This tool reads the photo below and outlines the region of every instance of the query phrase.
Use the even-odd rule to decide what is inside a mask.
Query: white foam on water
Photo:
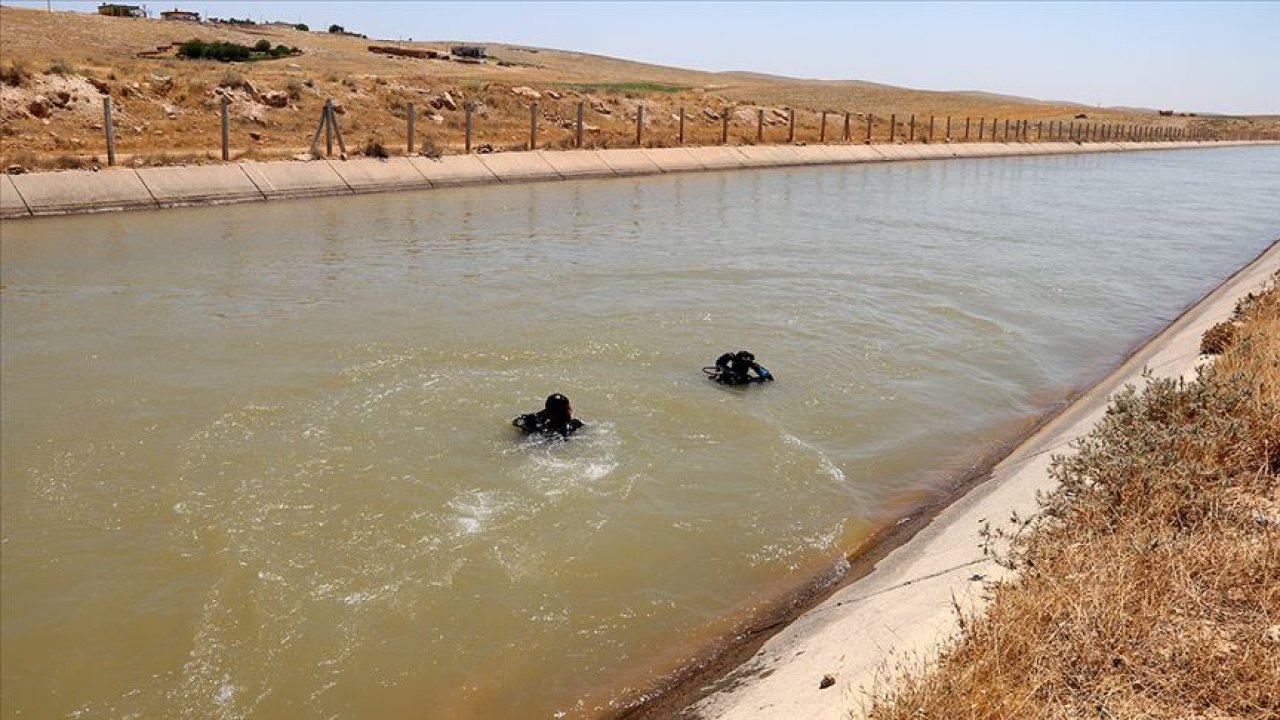
[[[812,454],[817,461],[820,469],[830,477],[836,484],[843,484],[846,479],[845,473],[832,461],[828,455],[813,445],[787,432],[783,432],[781,435],[785,444],[802,449]]]

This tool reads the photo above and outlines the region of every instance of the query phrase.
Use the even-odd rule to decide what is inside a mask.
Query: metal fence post
[[[929,122],[926,141],[930,143],[933,141],[934,131],[935,117],[931,115],[929,118]]]
[[[952,139],[952,120],[951,116],[947,116],[946,119],[945,142],[950,143]]]
[[[472,150],[473,128],[473,120],[474,104],[469,101],[464,105],[465,115],[465,153],[470,154]]]
[[[537,101],[531,101],[530,106],[530,125],[529,150],[537,150],[538,118],[538,105]]]
[[[872,139],[874,115],[873,113],[868,113],[866,117],[867,118],[866,131],[865,144],[869,145],[872,144]]]
[[[416,113],[414,103],[411,102],[407,104],[407,154],[411,156],[414,152],[415,142],[415,129]]]
[[[104,127],[107,146],[108,162],[109,166],[115,166],[115,154],[114,131],[113,127],[111,101],[109,96],[103,98],[104,123]]]
[[[585,101],[579,101],[577,108],[576,137],[575,146],[580,150],[583,146],[584,118],[585,108]]]
[[[890,122],[889,141],[891,143],[895,142],[896,134],[896,114],[891,114]]]
[[[644,105],[638,105],[637,108],[636,133],[636,147],[643,147],[642,138],[642,133],[644,118]]]
[[[824,144],[826,140],[826,128],[828,112],[824,110],[821,115],[820,128],[820,136],[819,140],[820,144]]]
[[[229,117],[228,108],[229,102],[227,96],[221,96],[220,109],[221,131],[221,157],[224,162],[229,160]]]
[[[339,146],[340,154],[340,158],[345,160],[347,152],[344,139],[336,116],[336,112],[331,101],[328,107],[328,114],[329,126],[331,126]]]
[[[789,126],[788,143],[793,145],[795,138],[795,112],[794,108],[789,108]]]
[[[678,138],[678,144],[683,146],[685,139],[685,108],[682,106],[679,111]]]
[[[914,142],[915,138],[915,115],[911,113],[909,120],[909,133],[908,142]]]
[[[722,122],[721,145],[728,145],[728,133],[730,120],[731,110],[727,108],[723,112]]]
[[[970,130],[971,118],[966,115],[965,122],[964,141],[967,142],[970,140]]]
[[[324,120],[326,143],[326,157],[332,156],[333,146],[332,99],[326,100],[324,108]]]
[[[851,138],[851,112],[846,111],[844,115],[843,137],[842,135],[843,142],[848,143]]]

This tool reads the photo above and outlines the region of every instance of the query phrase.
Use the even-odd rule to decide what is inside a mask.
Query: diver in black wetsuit
[[[725,385],[740,385],[755,382],[765,382],[774,380],[772,374],[764,367],[756,362],[753,354],[745,349],[736,353],[725,353],[716,360],[714,368],[703,368],[711,379]]]
[[[544,409],[536,413],[522,414],[511,423],[526,435],[537,433],[547,436],[558,436],[565,438],[584,426],[582,421],[572,417],[573,412],[569,399],[564,395],[557,393],[551,395],[546,399]]]

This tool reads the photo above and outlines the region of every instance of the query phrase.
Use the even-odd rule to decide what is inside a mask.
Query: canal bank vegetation
[[[408,109],[414,108],[417,153],[464,153],[469,107],[476,151],[524,150],[530,139],[531,114],[537,119],[539,148],[573,148],[577,143],[578,107],[583,107],[583,147],[623,147],[646,146],[675,146],[682,128],[686,145],[810,143],[865,139],[869,114],[876,143],[889,141],[892,115],[895,141],[925,142],[933,117],[933,142],[943,142],[946,117],[953,117],[953,137],[1036,139],[1044,133],[1116,140],[1143,132],[1145,137],[1237,137],[1280,130],[1280,117],[1211,118],[1187,108],[1162,114],[1156,109],[1105,108],[980,93],[923,91],[860,81],[814,81],[741,72],[716,73],[641,63],[571,51],[494,43],[475,45],[404,39],[367,40],[349,32],[309,32],[307,23],[200,23],[99,15],[2,6],[0,12],[0,170],[15,165],[27,170],[102,164],[107,156],[103,99],[112,100],[115,149],[120,163],[138,166],[221,161],[221,101],[228,101],[229,158],[287,158],[307,151],[325,102],[332,99],[347,146],[353,149],[380,145],[395,154],[407,153]],[[229,61],[241,81],[224,84]],[[178,58],[183,43],[198,59]],[[323,18],[306,19],[315,27],[324,27]]]
[[[1056,458],[1050,472],[1061,488],[1041,501],[1042,513],[1027,522],[1001,561],[1017,569],[1014,579],[995,586],[991,606],[977,617],[963,617],[961,635],[930,669],[909,671],[875,694],[869,715],[878,720],[930,718],[1261,718],[1280,714],[1280,300],[1278,272],[1266,293],[1241,300],[1234,317],[1206,334],[1206,346],[1222,353],[1190,382],[1155,378],[1141,391],[1129,388],[1115,396],[1103,420],[1067,456]]]

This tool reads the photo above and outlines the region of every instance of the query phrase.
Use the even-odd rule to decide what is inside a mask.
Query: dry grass
[[[987,613],[964,621],[962,636],[930,672],[907,675],[875,699],[870,715],[880,720],[955,718],[1280,718],[1280,298],[1278,273],[1269,292],[1242,304],[1232,337],[1217,362],[1201,371],[1196,381],[1153,380],[1142,393],[1129,389],[1117,395],[1103,420],[1069,458],[1056,458],[1051,472],[1062,488],[1042,501],[1042,512],[1004,560],[1019,567],[1017,579],[997,587]]]
[[[955,117],[959,127],[966,116],[1069,121],[1083,111],[1093,122],[1134,123],[1186,128],[1276,129],[1277,118],[1217,119],[1159,116],[1153,111],[1104,109],[983,94],[920,91],[857,81],[820,82],[741,73],[713,73],[658,66],[566,51],[486,43],[493,60],[481,65],[373,54],[366,49],[372,44],[443,50],[449,43],[376,41],[276,26],[216,26],[4,7],[0,9],[0,41],[5,63],[0,71],[0,166],[22,152],[35,154],[35,167],[49,167],[70,149],[85,155],[104,155],[100,91],[110,95],[115,107],[116,147],[121,154],[152,154],[159,150],[195,155],[219,154],[220,122],[215,87],[238,87],[231,104],[231,142],[236,156],[249,147],[287,156],[307,147],[325,99],[332,98],[346,113],[341,119],[349,146],[362,147],[379,138],[391,153],[405,153],[406,107],[412,101],[418,112],[419,144],[427,137],[437,153],[463,152],[466,103],[476,105],[474,145],[523,148],[528,140],[529,99],[512,91],[523,86],[539,92],[539,147],[572,147],[578,102],[586,103],[586,147],[634,147],[637,106],[645,105],[644,146],[677,145],[678,109],[686,109],[685,144],[719,144],[722,113],[732,113],[731,144],[755,143],[755,112],[763,108],[770,119],[764,142],[786,143],[785,110],[796,109],[796,141],[817,142],[822,111],[832,111],[827,138],[839,138],[845,112],[875,114],[875,139],[887,140],[889,114],[896,113],[903,124],[914,113],[923,126],[931,115]],[[303,54],[275,60],[228,64],[204,60],[181,60],[157,48],[193,38],[253,45],[261,40],[300,48]],[[53,98],[60,90],[73,95],[69,106],[52,106],[43,118],[28,111],[36,97]],[[277,91],[289,98],[285,107],[268,107],[253,96]],[[866,135],[862,116],[852,118],[854,141]],[[446,93],[456,102],[451,106],[431,103]],[[250,142],[250,132],[264,137]]]

